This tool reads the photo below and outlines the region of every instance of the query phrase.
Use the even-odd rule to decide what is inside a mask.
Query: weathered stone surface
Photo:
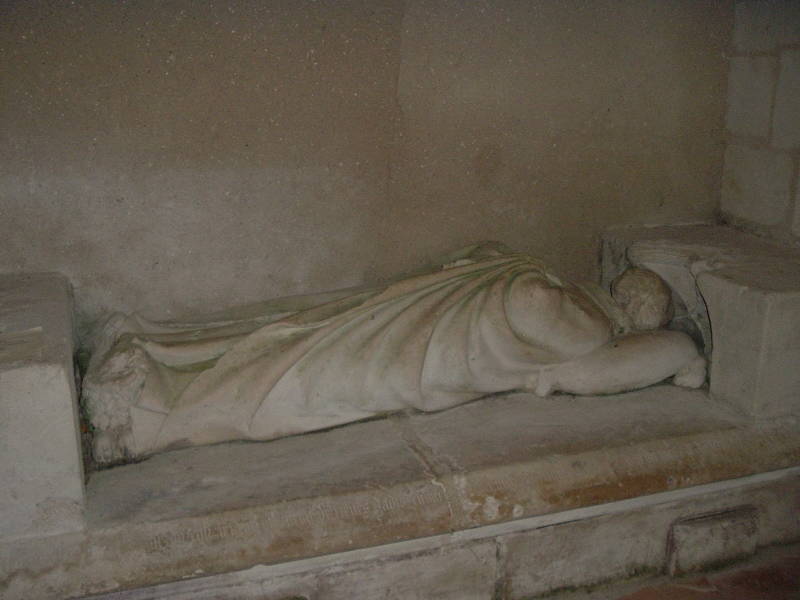
[[[124,553],[138,553],[138,568],[115,564],[109,555],[105,582],[94,582],[101,590],[112,581],[126,587],[190,576],[198,569],[208,574],[264,563],[278,562],[430,535],[448,530],[450,517],[447,501],[442,489],[429,479],[425,468],[389,421],[373,421],[312,435],[293,437],[267,444],[235,443],[160,454],[143,463],[96,473],[87,488],[90,526],[101,541],[116,546],[119,538],[125,539]]]
[[[713,394],[733,404],[751,415],[762,418],[800,412],[800,288],[800,263],[778,263],[770,265],[731,267],[698,274],[698,285],[707,304],[714,333],[714,348],[710,374],[710,389]]]
[[[556,513],[797,465],[800,460],[800,433],[796,416],[754,423],[699,393],[663,386],[624,395],[592,398],[542,397],[520,394],[485,399],[446,413],[395,417],[266,444],[239,443],[167,453],[137,464],[95,474],[89,486],[87,530],[50,536],[0,541],[0,594],[8,598],[65,597],[211,574],[440,534],[438,546],[476,534],[499,539],[545,514],[561,523]],[[700,227],[681,233],[675,265],[691,255],[708,277],[731,274],[731,261],[739,261],[735,275],[766,295],[791,293],[794,272],[777,270],[792,264],[794,254],[718,228]],[[690,503],[673,516],[682,519],[747,503],[758,507],[760,544],[800,535],[797,488],[769,488],[756,498],[727,491],[717,505]],[[603,539],[597,530],[625,542],[603,561],[594,544],[585,545],[586,555],[575,555],[574,564],[596,580],[604,573],[626,573],[660,560],[651,542],[625,536],[637,528],[628,521],[621,529],[583,528],[579,536],[584,540]],[[275,589],[264,578],[241,589],[279,597],[328,590],[332,595],[354,590],[366,570],[380,569],[375,563],[338,569],[333,558],[325,573],[274,573]],[[456,595],[465,569],[481,570],[466,557],[474,552],[490,572],[490,544],[438,561],[430,546],[415,551],[453,576],[430,573],[429,588]],[[509,589],[525,593],[536,585],[559,586],[591,581],[572,575],[568,564],[535,576],[523,572],[530,561],[520,560],[516,568],[508,567]],[[415,559],[410,555],[386,569],[369,593],[397,586],[397,597],[414,594],[402,573]],[[26,332],[9,353],[17,358],[44,355],[47,349]],[[663,255],[656,230],[647,231],[634,256],[641,260]],[[519,557],[539,547],[543,544],[519,542]],[[642,534],[665,539],[665,528],[657,531],[640,527]],[[563,537],[564,557],[578,538]],[[488,524],[495,528],[479,534],[471,528]]]
[[[84,496],[82,464],[78,434],[77,405],[72,358],[73,341],[71,296],[68,282],[58,274],[37,274],[20,276],[0,276],[0,482],[0,538],[16,538],[47,535],[82,529]]]
[[[768,52],[773,50],[779,45],[791,44],[800,41],[800,6],[793,0],[738,0],[736,4],[735,12],[734,43],[736,50],[743,52]]]
[[[777,87],[772,126],[772,143],[775,147],[790,149],[800,146],[800,50],[786,50],[781,53],[780,60],[780,72]]]
[[[758,149],[731,143],[726,150],[723,176],[721,209],[737,218],[745,219],[761,225],[776,225],[786,218],[790,200],[790,188],[794,172],[792,159],[788,154],[764,149]]]
[[[681,520],[673,524],[669,534],[667,565],[669,574],[673,576],[705,569],[754,554],[758,539],[758,512],[754,506],[745,506],[725,511]]]
[[[493,597],[496,574],[496,547],[494,541],[490,539],[474,542],[443,544],[437,548],[429,547],[415,548],[418,544],[408,543],[404,554],[385,546],[366,553],[351,553],[271,567],[256,567],[246,572],[127,592],[115,593],[104,596],[104,600],[140,600],[167,597],[173,600],[285,600],[321,598],[325,600],[380,599],[391,598],[396,599],[489,600]]]
[[[789,543],[800,540],[800,493],[796,486],[800,485],[800,480],[789,478],[764,485],[754,497],[741,492],[728,499],[731,506],[738,504],[750,504],[756,506],[758,510],[758,547],[780,543]]]
[[[525,598],[568,587],[587,585],[611,579],[626,577],[645,571],[657,569],[663,561],[664,545],[664,532],[668,530],[670,521],[675,518],[676,510],[666,510],[634,509],[619,515],[610,515],[547,527],[503,537],[502,544],[505,561],[506,592],[508,598]]]
[[[257,581],[241,582],[238,592],[282,599],[288,594],[346,594],[365,584],[370,595],[394,588],[397,598],[414,597],[414,589],[433,590],[445,597],[462,595],[467,580],[479,596],[506,585],[503,579],[487,583],[495,566],[490,544],[449,547],[473,540],[495,538],[536,526],[525,519],[547,519],[550,524],[578,518],[557,513],[789,467],[800,463],[800,430],[794,417],[755,423],[698,391],[660,386],[629,394],[600,397],[509,395],[484,399],[445,413],[404,415],[266,443],[233,443],[164,453],[137,464],[96,472],[88,483],[86,529],[51,535],[0,540],[0,594],[5,598],[60,598],[133,588],[333,554],[331,562],[301,571],[275,571]],[[760,538],[768,541],[798,531],[796,493],[762,511],[769,533]],[[358,566],[336,554],[390,544],[391,555],[360,555]],[[424,564],[435,565],[414,588],[409,572]],[[587,572],[599,579],[608,563],[587,558]],[[437,535],[434,541],[400,551],[397,544]],[[620,548],[618,573],[634,554]],[[19,347],[28,355],[39,348],[26,339]],[[692,505],[676,519],[695,515]],[[376,580],[363,583],[368,573],[380,573]],[[486,525],[498,528],[476,533],[474,528]]]
[[[316,575],[314,585],[310,586],[308,598],[319,597],[332,600],[403,598],[429,598],[459,600],[490,600],[493,596],[496,574],[496,552],[493,540],[449,546],[396,558],[370,561],[348,568],[335,568]],[[278,600],[286,597],[269,582],[265,582],[266,600]],[[293,587],[286,586],[288,592],[295,593]]]
[[[745,485],[647,505],[644,498],[624,503],[625,508],[586,519],[576,519],[549,527],[542,527],[505,536],[500,538],[505,597],[511,599],[521,599],[563,588],[591,585],[604,581],[650,572],[659,573],[668,568],[667,538],[675,523],[678,527],[700,517],[730,518],[731,512],[742,505],[749,506],[747,536],[741,534],[739,522],[733,527],[705,527],[706,538],[695,541],[682,534],[684,556],[700,556],[704,548],[733,548],[737,540],[762,545],[795,539],[799,534],[797,511],[800,500],[793,496],[800,487],[800,479],[796,477],[752,486]],[[772,518],[766,514],[774,507],[777,514]],[[775,527],[777,523],[788,530],[785,534]]]
[[[711,359],[710,386],[712,393],[730,402],[752,416],[767,417],[799,411],[800,374],[796,367],[800,360],[800,253],[795,249],[775,246],[755,237],[722,227],[690,226],[690,227],[638,228],[610,231],[604,243],[604,267],[609,278],[630,263],[653,269],[668,281],[685,307],[687,318],[698,326]]]
[[[332,497],[346,499],[345,495],[378,489],[387,491],[387,497],[396,487],[411,486],[426,479],[425,469],[389,420],[382,420],[356,424],[320,433],[286,438],[270,443],[241,442],[162,453],[140,463],[94,473],[87,487],[90,525],[104,527],[128,522],[163,521],[270,505],[281,506],[293,502]],[[187,494],[192,496],[193,502],[186,506],[176,501]],[[325,520],[326,514],[322,509],[310,517],[315,521]],[[391,510],[399,507],[391,503],[384,508]],[[373,493],[374,500],[380,500],[381,493]],[[379,504],[374,507],[379,514],[382,509]]]
[[[760,56],[758,57],[735,57],[731,59],[728,87],[728,105],[726,121],[728,130],[735,134],[768,137],[773,93],[776,80],[777,58]]]
[[[759,545],[791,541],[800,535],[797,521],[800,507],[800,472],[792,470],[660,494],[600,506],[465,530],[460,532],[275,565],[259,565],[248,570],[105,595],[102,600],[140,600],[169,597],[178,600],[284,600],[288,598],[392,598],[396,599],[445,598],[502,598],[517,600],[561,588],[585,585],[644,571],[661,572],[667,563],[666,542],[671,525],[702,516],[727,514],[738,506],[748,505],[756,512]],[[725,543],[716,537],[722,532],[712,528],[704,545]]]
[[[331,293],[265,302],[265,311],[258,319],[185,325],[153,323],[137,316],[113,315],[96,335],[82,389],[82,401],[94,429],[93,456],[99,464],[144,457],[164,450],[238,440],[262,441],[306,433],[404,410],[438,411],[508,390],[529,390],[542,397],[557,392],[592,395],[616,393],[645,387],[672,377],[675,384],[697,389],[705,382],[706,368],[694,342],[684,333],[660,330],[669,322],[670,288],[650,271],[632,270],[616,283],[611,295],[595,286],[579,286],[562,281],[534,257],[516,253],[497,243],[476,243],[439,259],[440,267],[412,276],[400,277],[385,286],[352,291],[331,303]]]
[[[622,395],[589,398],[561,397],[545,400],[522,394],[475,403],[443,414],[411,418],[410,425],[422,448],[430,448],[432,470],[447,490],[455,524],[459,529],[601,503],[758,472],[774,460],[789,466],[797,459],[756,449],[767,440],[777,441],[780,447],[796,437],[790,421],[743,428],[743,420],[717,403],[709,402],[703,392],[687,392],[667,385]]]
[[[165,453],[140,463],[96,473],[88,485],[88,525],[86,531],[0,545],[0,593],[5,598],[60,598],[149,585],[437,535],[452,535],[461,542],[473,527],[492,523],[497,535],[512,533],[524,517],[560,522],[559,512],[788,467],[800,463],[800,430],[794,418],[752,424],[697,391],[658,387],[626,395],[578,399],[566,395],[544,399],[522,394],[482,400],[446,413],[391,418],[269,443],[234,443]],[[796,520],[796,493],[794,506],[778,506],[769,518],[771,532],[789,530],[787,513]]]

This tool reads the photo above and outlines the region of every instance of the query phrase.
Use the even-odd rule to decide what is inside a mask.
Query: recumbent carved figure
[[[631,269],[615,281],[611,295],[592,285],[576,285],[561,281],[531,256],[512,253],[500,245],[487,242],[448,256],[439,268],[378,287],[264,302],[258,316],[219,319],[201,324],[156,324],[135,316],[112,315],[97,335],[82,394],[95,431],[94,454],[100,464],[135,458],[166,449],[232,440],[267,440],[329,427],[400,410],[438,411],[497,392],[526,389],[542,396],[557,392],[576,394],[608,394],[644,387],[672,377],[675,384],[698,388],[705,380],[705,362],[691,338],[682,332],[661,329],[670,318],[670,289],[652,271]]]

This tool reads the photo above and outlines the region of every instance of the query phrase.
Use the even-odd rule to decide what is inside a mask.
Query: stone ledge
[[[795,418],[753,423],[698,391],[663,386],[617,396],[540,398],[523,394],[489,398],[439,414],[400,416],[267,443],[236,443],[164,453],[141,463],[95,473],[87,486],[87,531],[8,544],[0,548],[1,588],[11,597],[26,597],[19,590],[38,590],[41,597],[66,597],[135,587],[418,538],[703,484],[800,464],[800,431]]]

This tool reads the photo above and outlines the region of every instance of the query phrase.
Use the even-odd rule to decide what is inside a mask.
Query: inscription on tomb
[[[306,501],[259,510],[218,523],[209,523],[205,521],[195,524],[182,525],[182,529],[156,534],[144,543],[145,550],[148,554],[167,552],[179,546],[200,544],[211,545],[230,539],[240,541],[244,539],[268,539],[277,533],[287,530],[329,528],[336,524],[360,522],[385,523],[391,520],[391,515],[397,511],[447,503],[445,492],[441,488],[433,487],[404,494],[392,494],[384,492],[374,492],[369,495],[335,501],[330,499],[312,500],[305,506]]]

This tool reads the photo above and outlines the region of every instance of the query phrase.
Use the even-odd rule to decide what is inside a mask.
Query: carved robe
[[[184,326],[157,325],[135,317],[116,317],[108,323],[86,375],[84,396],[92,422],[101,434],[117,438],[115,450],[96,445],[99,462],[147,454],[165,448],[238,439],[265,440],[329,427],[397,410],[437,411],[493,393],[529,387],[542,366],[561,363],[594,350],[626,329],[625,317],[609,297],[598,290],[571,286],[548,273],[541,262],[525,255],[485,252],[479,250],[438,270],[394,282],[383,287],[351,292],[310,307],[320,298],[300,298],[300,309],[267,314],[251,319]]]

